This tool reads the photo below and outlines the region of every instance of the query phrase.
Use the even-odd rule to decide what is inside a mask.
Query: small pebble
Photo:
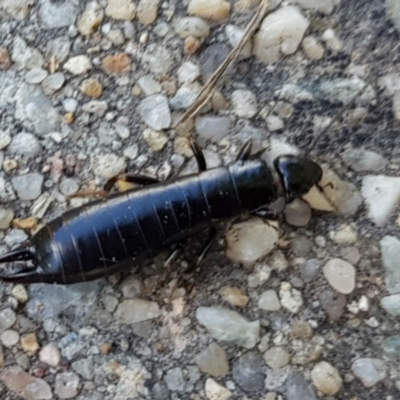
[[[6,70],[10,68],[12,64],[7,48],[0,46],[0,70]]]
[[[14,286],[12,290],[12,295],[21,303],[26,303],[29,299],[28,293],[25,288],[24,285],[20,284],[18,284]]]
[[[188,7],[188,14],[197,16],[212,20],[218,22],[223,21],[229,18],[230,14],[230,9],[231,7],[229,2],[225,0],[190,0]]]
[[[312,60],[319,60],[324,57],[324,53],[325,51],[323,46],[319,43],[315,37],[311,36],[308,36],[303,39],[302,44],[303,49],[308,58]]]
[[[331,321],[338,320],[343,314],[347,303],[346,296],[340,293],[335,293],[329,290],[326,290],[321,292],[318,296],[322,306],[327,313]]]
[[[91,100],[83,105],[81,110],[89,114],[94,114],[100,117],[104,116],[108,108],[108,103],[105,101],[95,100]]]
[[[255,94],[249,90],[239,89],[233,92],[231,100],[232,102],[232,106],[236,115],[241,118],[252,118],[257,112],[257,100]]]
[[[278,311],[281,307],[281,305],[277,294],[275,290],[271,289],[271,290],[264,291],[261,295],[258,301],[258,307],[263,310],[268,311]]]
[[[77,26],[80,33],[85,36],[88,36],[95,32],[102,22],[104,17],[104,12],[97,2],[93,1],[88,3],[84,11],[78,21]]]
[[[195,121],[195,128],[196,132],[199,136],[199,142],[204,141],[210,140],[213,142],[218,142],[228,135],[231,127],[231,119],[227,116],[223,116],[206,115],[202,116],[198,116]]]
[[[378,153],[370,151],[358,149],[349,149],[344,152],[341,156],[344,162],[349,166],[356,172],[361,172],[378,171],[385,168],[389,162]]]
[[[399,257],[400,245],[400,240],[396,237],[387,235],[381,239],[380,244],[382,260],[383,265],[385,269],[385,277],[386,287],[389,293],[393,294],[400,293],[400,261]]]
[[[234,306],[242,307],[246,306],[249,301],[249,299],[240,289],[236,287],[224,286],[219,291],[219,293],[223,299],[225,301],[229,303]]]
[[[226,353],[222,347],[216,343],[211,343],[209,346],[195,357],[195,361],[197,365],[202,372],[210,375],[216,377],[221,377],[227,375],[229,372],[229,366]]]
[[[176,32],[182,40],[183,39],[192,38],[192,40],[203,39],[207,38],[210,33],[210,26],[206,21],[201,18],[195,17],[183,17],[185,18],[180,18],[174,21],[173,25]]]
[[[254,351],[250,351],[240,356],[234,363],[232,370],[232,376],[234,380],[241,388],[247,392],[259,392],[264,390],[265,384],[265,369],[263,359],[260,353]]]
[[[358,237],[357,238],[357,233],[351,225],[345,224],[340,227],[338,231],[334,232],[332,232],[331,238],[335,243],[339,244],[343,244],[354,243],[357,241]]]
[[[10,308],[6,308],[0,311],[0,332],[3,332],[13,326],[13,325],[16,321],[16,315],[14,311]]]
[[[125,324],[131,324],[156,318],[160,317],[160,309],[159,305],[155,302],[148,301],[140,299],[133,299],[131,300],[125,300],[119,304],[117,309],[114,315],[116,319]]]
[[[44,69],[40,68],[33,68],[26,73],[25,78],[26,82],[32,84],[39,84],[48,76],[48,72]]]
[[[205,386],[205,393],[208,399],[211,400],[228,400],[231,398],[232,394],[230,390],[229,390],[225,387],[217,383],[214,379],[210,378],[209,377],[206,381]]]
[[[39,353],[39,359],[46,364],[51,366],[52,367],[57,367],[61,361],[61,357],[60,352],[56,346],[55,344],[51,343],[42,347]]]
[[[79,55],[71,58],[64,64],[64,69],[65,69],[72,74],[77,75],[82,75],[89,71],[92,67],[92,63],[88,57],[83,55]]]
[[[196,38],[192,36],[190,36],[186,38],[184,44],[184,53],[189,55],[194,54],[198,51],[201,46],[201,42]]]
[[[332,287],[340,293],[347,294],[351,293],[355,287],[355,276],[356,272],[354,267],[349,263],[345,261],[338,258],[335,258],[328,261],[325,265],[323,269],[324,274],[327,280]]]
[[[351,366],[351,369],[354,375],[355,375],[360,379],[364,386],[368,388],[372,387],[382,380],[386,378],[386,366],[384,361],[379,359],[371,358],[360,358],[355,360]]]
[[[36,352],[39,348],[39,343],[38,345],[37,337],[35,333],[28,333],[30,334],[26,334],[22,335],[21,340],[21,345],[24,351],[25,351],[32,354]]]
[[[311,372],[311,377],[314,384],[319,391],[326,395],[333,396],[339,392],[342,386],[342,379],[337,369],[327,362],[323,361],[316,364],[313,368]]]
[[[158,82],[152,77],[147,75],[138,79],[137,84],[146,96],[150,96],[161,92],[162,88],[159,82]]]
[[[151,24],[155,21],[157,17],[157,13],[160,1],[161,0],[140,0],[138,6],[137,11],[137,15],[139,22],[145,25],[147,25]]]
[[[278,233],[272,224],[266,224],[262,221],[258,219],[253,219],[247,221],[235,224],[228,232],[226,236],[227,250],[227,256],[237,262],[241,262],[245,264],[252,264],[260,258],[264,257],[272,251],[278,238]]]
[[[317,259],[310,259],[305,262],[305,263],[301,268],[300,272],[301,274],[301,278],[304,282],[308,283],[313,281],[318,275],[321,268],[321,261]]]
[[[135,18],[136,12],[136,7],[134,3],[130,0],[108,0],[108,4],[105,10],[105,13],[107,16],[116,20],[131,20]]]
[[[79,381],[79,377],[75,373],[71,372],[62,372],[64,373],[57,374],[55,380],[54,393],[62,399],[68,399],[75,398],[78,393]]]
[[[182,63],[177,72],[178,78],[178,80],[180,84],[191,83],[195,81],[200,75],[200,69],[197,65],[190,61],[185,61],[187,62]]]
[[[285,207],[284,212],[286,222],[290,225],[300,227],[307,225],[311,219],[311,209],[309,205],[305,202],[299,199],[295,199],[295,200]]]
[[[19,341],[20,336],[19,336],[18,332],[14,330],[8,329],[1,333],[0,338],[0,339],[2,343],[5,347],[10,348],[16,345]]]
[[[12,209],[11,208],[7,208],[0,206],[0,230],[5,230],[9,228],[14,217],[14,213]]]
[[[205,326],[209,332],[215,339],[234,343],[242,347],[249,349],[253,348],[259,340],[260,330],[260,321],[255,321],[251,322],[246,319],[236,312],[220,307],[199,307],[196,311],[196,318],[200,324]]]
[[[145,98],[146,99],[142,100],[137,109],[137,110],[147,125],[154,130],[158,131],[169,128],[171,124],[171,115],[167,99],[164,95],[156,94]]]
[[[103,88],[101,84],[98,80],[93,78],[88,78],[90,79],[85,79],[81,84],[80,90],[87,96],[95,98],[99,98],[102,94],[103,92]]]
[[[126,74],[130,72],[132,68],[132,63],[130,58],[127,54],[123,53],[117,53],[112,55],[106,56],[102,61],[102,67],[103,71],[107,74]]]
[[[41,152],[41,146],[35,136],[29,133],[21,132],[14,136],[8,148],[8,152],[12,155],[17,155],[22,156],[28,159],[35,157]]]
[[[197,82],[192,83],[188,83],[181,86],[176,93],[174,97],[170,99],[170,105],[173,110],[183,110],[187,109],[194,104],[199,95],[201,90],[201,85]]]
[[[303,305],[303,301],[302,297],[301,292],[296,289],[292,288],[288,282],[282,282],[280,288],[279,294],[281,303],[282,306],[292,313],[298,313]]]
[[[143,133],[143,138],[151,148],[153,151],[157,152],[161,151],[165,147],[168,142],[168,138],[166,134],[164,132],[160,131],[155,131],[151,129],[145,129]]]
[[[137,277],[133,276],[128,276],[128,277],[124,279],[121,283],[121,290],[125,298],[131,299],[139,297],[143,290],[143,285],[142,283]]]
[[[20,200],[34,200],[38,198],[42,191],[42,187],[44,179],[43,175],[38,173],[34,172],[23,175],[16,176],[12,178],[12,184],[14,189],[17,193]]]
[[[290,356],[286,349],[283,347],[279,346],[277,347],[273,347],[265,352],[264,355],[264,359],[268,366],[274,369],[278,369],[283,367],[287,365],[290,361]]]

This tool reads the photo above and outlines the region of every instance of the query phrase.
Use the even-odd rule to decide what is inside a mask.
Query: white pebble
[[[323,269],[324,274],[327,280],[332,287],[340,293],[347,294],[351,293],[355,287],[355,278],[356,272],[354,266],[347,262],[341,259],[337,258],[333,258],[327,262]]]
[[[289,282],[282,282],[279,293],[282,306],[292,313],[298,313],[303,305],[303,301],[302,297],[301,292],[296,289],[292,288]]]

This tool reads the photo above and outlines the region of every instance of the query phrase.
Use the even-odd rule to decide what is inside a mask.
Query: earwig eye
[[[322,170],[319,165],[312,161],[307,159],[303,159],[292,155],[280,156],[274,160],[274,165],[279,175],[281,182],[286,194],[287,199],[293,200],[294,199],[302,196],[308,192],[311,188],[321,180],[322,176]]]

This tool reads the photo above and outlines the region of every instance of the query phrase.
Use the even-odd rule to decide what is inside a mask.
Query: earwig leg
[[[241,149],[240,149],[236,159],[236,161],[246,161],[249,157],[251,153],[252,147],[252,142],[250,138],[247,142],[245,142]]]
[[[164,268],[168,268],[171,264],[173,260],[177,258],[182,252],[185,246],[186,242],[182,241],[182,242],[177,243],[176,247],[171,254],[164,263]]]
[[[159,180],[155,178],[143,175],[133,174],[124,174],[122,175],[116,176],[109,179],[105,184],[103,188],[105,192],[109,193],[117,181],[122,181],[131,183],[135,183],[141,185],[147,185],[152,184],[159,183]]]
[[[67,196],[66,197],[67,200],[70,200],[71,198],[80,197],[95,197],[97,196],[102,197],[106,197],[108,193],[103,190],[80,190],[80,191],[73,193]]]
[[[272,220],[276,221],[277,220],[279,219],[279,216],[277,212],[273,210],[265,209],[261,209],[254,212],[253,215],[257,216],[263,219]]]
[[[0,256],[0,263],[3,263],[17,261],[22,261],[31,260],[33,257],[33,255],[29,248],[19,248],[6,253]]]
[[[207,169],[206,162],[202,150],[198,144],[192,139],[190,139],[190,146],[196,159],[198,165],[199,171],[200,172],[206,171]]]
[[[201,252],[198,257],[197,261],[193,265],[186,269],[185,274],[190,273],[194,271],[199,265],[204,258],[211,247],[215,242],[217,238],[217,230],[213,227],[209,229],[209,234],[206,242]]]

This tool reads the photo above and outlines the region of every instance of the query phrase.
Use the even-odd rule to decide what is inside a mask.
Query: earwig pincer
[[[109,195],[68,211],[44,225],[22,246],[0,256],[0,263],[31,260],[34,267],[24,269],[16,274],[0,276],[1,280],[14,283],[47,283],[68,284],[110,276],[135,264],[140,264],[175,244],[206,230],[211,233],[202,253],[203,257],[215,237],[215,227],[217,223],[228,221],[247,213],[265,218],[269,217],[270,205],[277,200],[282,189],[287,201],[301,197],[320,181],[322,174],[320,166],[311,160],[291,155],[277,157],[273,163],[279,179],[275,180],[265,161],[251,155],[251,142],[245,143],[232,165],[208,169],[201,148],[192,140],[191,146],[199,168],[199,173],[173,178],[163,183],[147,176],[124,174],[122,179],[142,186],[130,190]],[[104,186],[104,193],[108,193],[118,178],[112,178]]]

